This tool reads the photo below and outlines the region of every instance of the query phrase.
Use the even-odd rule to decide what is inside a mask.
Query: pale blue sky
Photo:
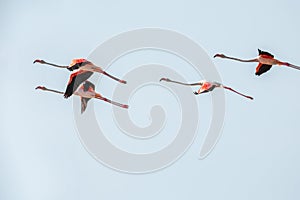
[[[189,1],[160,1],[155,0],[147,2],[133,1],[51,1],[47,2],[37,1],[0,1],[0,23],[1,27],[0,40],[0,56],[3,76],[0,81],[1,98],[0,155],[0,199],[20,200],[61,199],[177,199],[228,199],[232,200],[251,199],[277,200],[282,199],[299,199],[300,170],[300,124],[298,120],[300,94],[297,89],[300,84],[300,72],[293,69],[275,67],[260,77],[254,76],[255,64],[245,64],[219,59],[214,62],[225,83],[255,97],[255,101],[251,102],[230,93],[226,93],[226,116],[222,137],[213,152],[205,160],[198,160],[198,155],[206,127],[201,127],[194,143],[184,156],[171,166],[159,172],[143,175],[133,175],[116,172],[98,163],[83,147],[79,140],[73,118],[72,100],[65,100],[57,95],[38,92],[34,90],[35,86],[42,84],[54,88],[63,90],[69,75],[67,71],[32,64],[33,59],[40,58],[62,64],[68,64],[72,58],[85,57],[102,42],[114,35],[129,30],[146,27],[158,27],[174,30],[186,35],[203,47],[211,57],[216,53],[222,53],[243,58],[254,58],[257,54],[257,47],[271,52],[279,59],[300,65],[299,46],[300,24],[299,1]],[[209,109],[205,107],[210,100],[209,94],[198,98],[202,116],[209,115]],[[144,52],[141,56],[135,58],[148,62],[158,53]],[[106,96],[110,97],[110,91],[98,86]],[[106,104],[96,103],[104,109],[111,109]],[[119,75],[117,68],[111,68],[114,74]],[[197,80],[197,76],[190,75],[192,81]],[[130,59],[133,63],[134,58],[132,54]],[[146,59],[140,58],[144,54]]]

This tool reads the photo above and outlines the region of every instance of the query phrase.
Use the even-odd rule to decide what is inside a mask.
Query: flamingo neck
[[[45,64],[49,65],[60,68],[68,68],[68,66],[64,66],[53,64],[54,63],[45,62]]]
[[[225,56],[224,57],[224,58],[233,60],[243,62],[258,62],[258,60],[256,59],[252,59],[246,60],[233,57]]]

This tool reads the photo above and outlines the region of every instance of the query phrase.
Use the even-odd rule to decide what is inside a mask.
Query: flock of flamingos
[[[37,63],[50,65],[55,67],[67,69],[72,72],[69,79],[66,90],[65,92],[58,91],[41,86],[36,87],[36,89],[53,92],[59,94],[63,94],[66,99],[74,94],[81,97],[81,113],[83,113],[86,109],[88,101],[93,98],[99,99],[120,107],[127,109],[128,105],[119,103],[106,98],[102,96],[95,91],[95,85],[88,80],[92,75],[95,72],[101,73],[118,82],[126,85],[126,81],[117,78],[111,75],[106,72],[100,67],[85,59],[74,59],[69,66],[63,66],[50,63],[43,60],[36,59],[33,63]],[[255,62],[259,63],[254,74],[259,76],[264,73],[270,70],[273,65],[285,66],[300,70],[300,67],[294,65],[287,62],[283,62],[275,59],[273,55],[267,52],[258,49],[258,57],[253,59],[246,60],[227,56],[223,54],[216,54],[214,58],[218,57],[221,58],[229,59],[241,62]],[[165,81],[183,85],[188,86],[200,86],[199,90],[194,92],[195,96],[204,93],[209,92],[217,88],[223,88],[229,90],[249,99],[253,100],[253,97],[245,95],[233,89],[222,84],[217,82],[213,82],[202,80],[196,83],[184,83],[172,80],[168,78],[161,78],[160,81]]]

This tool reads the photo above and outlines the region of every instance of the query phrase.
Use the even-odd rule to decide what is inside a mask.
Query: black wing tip
[[[272,56],[270,57],[274,58],[274,55],[267,51],[263,51],[259,49],[258,48],[259,55],[263,55]]]
[[[86,108],[87,107],[82,106],[81,109],[81,114],[83,114],[85,112]]]
[[[81,97],[81,114],[82,114],[86,111],[88,103],[88,100],[89,102],[90,98]]]
[[[67,99],[71,96],[73,95],[71,94],[64,94],[64,98]]]

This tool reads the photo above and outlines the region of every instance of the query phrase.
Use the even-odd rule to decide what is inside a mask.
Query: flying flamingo
[[[257,75],[259,76],[264,73],[270,70],[273,64],[274,65],[285,66],[300,70],[300,66],[296,66],[287,62],[283,62],[276,59],[274,59],[274,56],[268,52],[262,51],[259,48],[258,50],[259,56],[256,58],[248,60],[241,59],[227,56],[223,54],[217,54],[213,57],[215,58],[217,57],[234,60],[242,62],[257,62],[259,63],[256,69],[255,75]]]
[[[63,66],[50,63],[43,60],[36,59],[33,63],[38,63],[45,64],[60,68],[65,68],[73,72],[70,76],[64,96],[66,98],[70,97],[77,89],[79,85],[85,81],[95,72],[101,73],[121,83],[126,84],[126,81],[122,80],[119,79],[113,76],[102,70],[102,68],[95,65],[91,62],[85,59],[73,59],[70,65],[68,66]]]
[[[199,90],[196,92],[195,90],[194,94],[197,95],[208,92],[212,91],[216,88],[223,88],[229,90],[238,94],[249,99],[253,100],[253,97],[245,95],[229,87],[225,86],[224,85],[217,82],[211,82],[204,80],[202,80],[196,83],[184,83],[176,81],[171,80],[167,78],[161,78],[160,81],[163,81],[170,82],[187,86],[195,86],[199,85],[201,86]]]
[[[70,71],[72,71],[80,69],[86,71],[102,73],[103,74],[121,83],[126,84],[126,81],[122,80],[119,79],[111,75],[104,71],[101,67],[97,66],[91,62],[85,59],[81,59],[73,59],[70,65],[68,66],[63,66],[50,63],[43,60],[37,59],[32,63],[37,63],[37,62],[41,64],[45,64],[60,68],[65,68],[69,70]]]
[[[128,109],[128,105],[123,104],[116,102],[113,101],[101,96],[100,94],[95,92],[95,85],[92,83],[88,81],[85,81],[74,93],[74,95],[80,96],[81,100],[81,113],[83,113],[86,109],[88,101],[92,98],[94,98],[99,99],[117,106]],[[60,94],[64,94],[63,92],[51,89],[49,89],[43,86],[38,86],[34,89],[38,89],[42,90],[56,93]]]

